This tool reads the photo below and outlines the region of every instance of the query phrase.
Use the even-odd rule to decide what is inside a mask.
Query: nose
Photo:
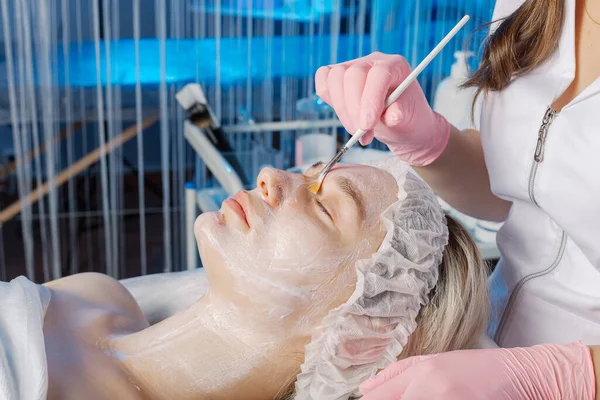
[[[284,183],[285,179],[284,172],[273,168],[263,168],[257,178],[257,188],[262,194],[265,200],[270,206],[275,207],[279,205],[283,199],[284,191]]]

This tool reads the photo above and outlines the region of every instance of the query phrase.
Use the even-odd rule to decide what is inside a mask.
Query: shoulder
[[[128,290],[116,280],[104,274],[90,272],[77,274],[49,282],[43,285],[49,288],[52,292],[66,295],[84,301],[90,305],[96,307],[105,308],[139,318],[143,318],[143,315],[138,304]]]
[[[68,276],[45,283],[44,285],[52,290],[67,291],[74,295],[88,295],[89,293],[106,292],[107,288],[117,292],[117,295],[125,289],[118,281],[104,274],[92,272],[87,272]]]

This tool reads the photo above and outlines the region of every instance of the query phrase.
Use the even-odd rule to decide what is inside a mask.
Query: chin
[[[231,244],[229,240],[231,233],[228,226],[222,222],[222,217],[220,213],[216,212],[200,214],[194,222],[194,233],[196,240],[200,258],[204,267],[215,265],[222,265],[224,261],[222,252],[229,248]]]
[[[202,213],[195,220],[193,229],[196,240],[200,254],[202,259],[203,248],[210,244],[209,236],[215,233],[219,226],[219,221],[217,213]]]
[[[209,212],[200,214],[195,220],[193,230],[194,230],[194,234],[197,240],[203,235],[206,235],[206,233],[214,232],[221,224],[219,214],[218,212]]]
[[[231,271],[229,271],[228,265],[223,253],[224,249],[215,242],[213,234],[214,230],[221,228],[218,223],[208,220],[198,218],[195,224],[195,233],[200,260],[206,275],[207,280],[212,291],[223,291],[222,284],[232,281]]]

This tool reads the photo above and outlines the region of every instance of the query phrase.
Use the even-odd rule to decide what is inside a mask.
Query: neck
[[[271,398],[296,371],[302,361],[289,356],[302,345],[301,340],[272,335],[268,330],[258,328],[251,318],[225,302],[215,298],[209,292],[192,307],[140,332],[113,339],[112,348],[133,382],[149,398],[175,398],[179,399],[216,398],[237,398],[244,392],[244,398]]]

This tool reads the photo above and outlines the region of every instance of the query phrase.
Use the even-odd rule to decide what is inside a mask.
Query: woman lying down
[[[1,332],[0,397],[18,399],[216,399],[348,399],[359,395],[359,384],[399,358],[473,347],[487,320],[487,274],[474,243],[458,224],[444,215],[430,189],[396,159],[387,159],[374,166],[338,164],[328,175],[316,196],[307,189],[307,176],[319,173],[320,165],[301,175],[265,168],[258,176],[256,190],[242,192],[224,202],[220,212],[202,214],[195,223],[195,232],[208,286],[189,307],[151,326],[136,300],[122,284],[101,274],[78,274],[38,286],[21,277],[0,286]]]

